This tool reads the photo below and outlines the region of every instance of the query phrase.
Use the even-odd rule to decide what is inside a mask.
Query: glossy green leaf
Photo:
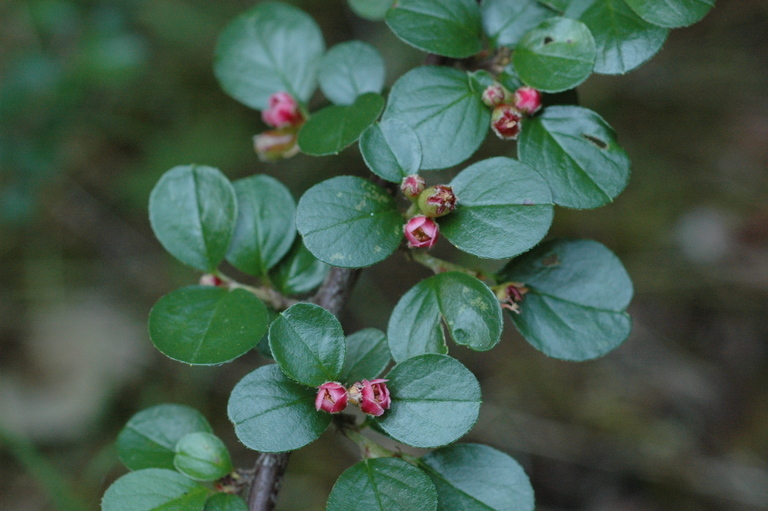
[[[525,120],[518,145],[520,159],[538,170],[549,183],[555,203],[563,206],[582,209],[598,207],[611,202],[627,185],[630,173],[630,160],[625,151],[618,145],[615,132],[605,120],[593,111],[578,106],[553,106],[545,108],[539,116]]]
[[[572,0],[539,0],[540,3],[548,7],[561,13],[565,11]]]
[[[315,257],[331,265],[341,267],[362,267],[374,264],[388,257],[400,244],[403,234],[402,227],[404,223],[393,198],[381,187],[361,178],[350,176],[339,176],[320,183],[309,189],[300,199],[297,210],[296,224],[306,246]]]
[[[578,21],[560,17],[556,17],[545,20],[524,35],[516,47],[513,61],[520,78],[528,85],[546,92],[558,92],[573,88],[582,83],[592,72],[596,57],[596,46],[595,41],[587,26]]]
[[[377,93],[367,93],[360,96],[350,105],[345,106],[337,105],[331,105],[313,114],[300,131],[298,137],[298,143],[300,148],[304,153],[317,156],[336,154],[357,140],[365,129],[373,123],[379,116],[384,106],[384,98]]]
[[[534,511],[534,492],[528,477],[520,465],[509,456],[488,446],[476,444],[456,444],[435,450],[421,458],[419,466],[430,476],[436,487],[438,495],[438,511],[464,510],[469,511]]]
[[[674,28],[688,26],[701,20],[709,11],[714,6],[715,0],[626,0],[626,2],[638,15],[646,21],[667,28]]]
[[[248,511],[248,507],[247,504],[240,496],[236,495],[221,493],[216,493],[208,499],[205,505],[204,511]]]
[[[476,0],[398,0],[395,5],[386,15],[386,23],[398,37],[407,43],[423,51],[454,58],[469,57],[482,50],[480,12]]]
[[[477,420],[481,401],[480,386],[474,375],[458,361],[446,355],[436,354],[427,354],[408,359],[395,366],[386,376],[392,400],[391,408],[377,419],[378,426],[395,440],[415,447],[430,448],[445,445],[455,441],[468,432]]]
[[[392,356],[399,362],[416,355],[447,352],[443,325],[447,328],[455,342],[479,351],[489,350],[499,342],[503,326],[503,320],[498,300],[492,291],[478,279],[460,272],[439,273],[420,282],[401,297],[390,318],[387,335]]]
[[[377,329],[368,328],[346,337],[346,357],[343,370],[339,378],[340,382],[353,383],[364,379],[371,380],[376,378],[385,370],[391,359],[386,335]]]
[[[609,249],[597,242],[589,240],[553,240],[510,262],[499,274],[499,279],[524,283],[529,290],[520,305],[521,314],[511,314],[517,328],[529,343],[549,356],[566,360],[581,361],[600,357],[620,345],[630,333],[631,319],[625,311],[632,297],[633,289],[629,276],[619,260]]]
[[[248,448],[263,452],[283,452],[297,449],[314,441],[327,427],[331,421],[331,414],[316,411],[314,403],[317,390],[290,380],[274,363],[261,367],[245,376],[234,388],[228,401],[228,415],[235,428],[235,432],[239,440]]]
[[[178,440],[188,433],[199,432],[212,432],[212,429],[205,417],[196,410],[187,406],[175,404],[161,404],[141,411],[134,415],[120,432],[117,438],[117,449],[119,457],[125,466],[131,470],[138,470],[148,468],[174,468],[173,459],[175,455],[175,447]]]
[[[440,231],[453,245],[465,252],[484,258],[500,259],[514,256],[531,248],[545,236],[553,219],[553,207],[551,193],[545,179],[531,167],[514,159],[498,157],[478,162],[465,169],[450,183],[459,202],[456,211],[439,219]]]
[[[231,239],[237,216],[237,206],[234,188],[224,175],[218,169],[197,165],[176,166],[165,173],[154,187],[149,199],[149,217],[153,231],[164,248],[181,262],[203,271],[213,271],[224,257]]]
[[[481,4],[481,9],[483,28],[491,40],[498,46],[514,47],[524,34],[546,19],[552,17],[555,13],[536,0],[484,0]]]
[[[191,364],[202,365],[220,364],[238,357],[252,349],[267,330],[268,318],[264,304],[251,293],[242,289],[229,290],[210,286],[189,286],[174,291],[161,298],[152,309],[149,316],[149,331],[152,342],[164,354],[172,359]]]
[[[415,131],[402,121],[396,118],[389,118],[371,126],[365,130],[360,139],[360,150],[366,164],[371,171],[380,177],[391,182],[400,183],[404,177],[418,172],[422,158],[422,151],[418,136]]]
[[[177,443],[175,448],[174,467],[181,473],[194,480],[207,481],[217,480],[233,470],[231,459],[225,444],[215,435],[207,432],[194,432],[183,436]]]
[[[669,30],[644,21],[631,9],[624,0],[587,0],[579,3],[579,10],[589,5],[577,18],[589,28],[595,40],[597,53],[593,72],[604,74],[623,74],[645,62],[658,52],[665,41]],[[566,16],[570,15],[570,9],[566,11]]]
[[[470,157],[482,143],[490,127],[490,111],[481,101],[482,89],[474,88],[475,82],[465,73],[452,68],[433,66],[425,66],[412,70],[400,77],[391,89],[386,110],[383,116],[384,120],[395,118],[410,126],[418,136],[422,152],[421,168],[426,170],[446,168],[458,164]]]
[[[295,223],[295,202],[290,192],[282,183],[267,175],[255,175],[234,182],[238,206],[238,213],[236,226],[226,257],[233,266],[246,273],[258,276],[265,275],[289,250],[296,236]]]
[[[280,292],[286,295],[295,295],[307,293],[320,285],[328,274],[329,266],[315,258],[299,238],[295,242],[291,250],[270,273],[270,279]]]
[[[225,92],[245,105],[258,109],[266,109],[270,95],[284,90],[304,102],[308,101],[317,86],[317,75],[320,61],[325,49],[322,33],[312,18],[296,7],[276,2],[264,2],[244,13],[231,22],[220,35],[215,52],[214,69],[215,74]]]
[[[334,485],[328,500],[326,511],[435,511],[437,507],[437,495],[434,485],[428,476],[420,469],[399,458],[382,458],[366,459],[345,470]]]
[[[292,379],[311,387],[317,387],[325,382],[337,380],[344,366],[346,347],[344,334],[341,326],[335,316],[320,306],[307,303],[298,303],[285,310],[272,323],[269,329],[269,341],[271,353],[281,370]]]
[[[330,49],[322,59],[320,65],[319,77],[320,87],[324,95],[332,102],[339,105],[351,105],[359,95],[371,92],[381,93],[385,78],[385,66],[382,57],[374,47],[361,41],[348,41],[337,45]]]
[[[392,7],[394,0],[348,0],[348,3],[353,12],[362,17],[374,21],[384,20],[387,11]]]
[[[203,511],[209,490],[196,482],[172,470],[154,468],[150,468],[129,473],[119,478],[106,490],[101,503],[101,511]]]

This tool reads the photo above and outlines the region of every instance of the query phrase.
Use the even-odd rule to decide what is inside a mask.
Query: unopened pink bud
[[[421,211],[424,215],[434,218],[448,214],[456,208],[457,199],[450,186],[444,185],[437,185],[428,188],[421,193],[418,199],[418,204]]]
[[[273,94],[269,98],[269,107],[262,112],[262,118],[265,123],[276,128],[281,128],[291,126],[297,126],[303,123],[304,117],[298,104],[294,98],[288,92],[278,92]]]
[[[408,241],[408,247],[413,248],[431,248],[437,242],[439,231],[439,226],[433,219],[420,215],[412,218],[404,225],[404,233]]]
[[[298,153],[299,149],[297,142],[297,133],[283,132],[279,130],[271,130],[254,136],[254,148],[260,160],[265,161],[272,162],[291,157]]]
[[[406,198],[412,200],[416,200],[424,189],[426,188],[426,183],[424,179],[416,173],[405,177],[401,183],[401,190]]]
[[[516,140],[520,132],[520,123],[522,119],[522,115],[514,106],[503,104],[494,108],[491,119],[491,128],[498,137],[505,140]]]
[[[354,404],[359,406],[364,413],[377,417],[382,415],[391,405],[391,399],[389,391],[386,385],[387,379],[376,379],[371,381],[365,380],[356,383],[351,386],[349,392],[349,400]]]
[[[531,115],[541,108],[541,99],[542,97],[540,91],[528,86],[524,86],[517,89],[514,94],[514,105],[517,110],[526,115]]]
[[[329,413],[338,413],[342,411],[346,408],[348,399],[347,394],[347,390],[340,383],[334,382],[326,382],[318,387],[318,392],[315,401],[315,406],[318,411],[322,410]]]
[[[207,286],[221,287],[224,286],[224,281],[216,275],[208,273],[201,276],[199,282],[200,285]]]
[[[511,102],[513,98],[512,94],[504,87],[500,84],[496,82],[486,88],[483,92],[481,99],[485,105],[492,108],[501,104]]]

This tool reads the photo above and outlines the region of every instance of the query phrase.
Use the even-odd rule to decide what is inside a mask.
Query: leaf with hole
[[[626,0],[626,2],[638,15],[646,21],[653,24],[668,28],[674,28],[688,26],[701,20],[709,11],[714,6],[715,0]]]
[[[344,367],[339,378],[340,382],[353,383],[364,379],[371,380],[376,378],[385,370],[391,359],[389,348],[387,342],[387,336],[376,328],[366,328],[346,337],[346,355]]]
[[[365,93],[381,93],[384,84],[385,74],[385,66],[382,57],[374,47],[361,41],[348,41],[337,45],[330,49],[321,60],[319,76],[320,87],[324,95],[332,102],[338,105],[351,105],[357,97]]]
[[[498,46],[514,47],[524,34],[546,19],[551,17],[556,13],[536,0],[485,0],[480,4],[483,27],[489,38]]]
[[[192,479],[202,481],[212,481],[222,478],[233,470],[231,459],[228,451],[222,440],[210,432],[193,432],[182,437],[175,446],[176,454],[174,458],[174,466],[179,472]]]
[[[170,510],[203,511],[209,492],[207,488],[175,471],[166,469],[150,468],[129,473],[119,478],[106,490],[101,503],[101,511],[166,511]]]
[[[304,153],[317,156],[336,154],[357,140],[366,128],[376,121],[384,106],[384,98],[377,93],[367,93],[360,96],[350,105],[345,106],[337,105],[331,105],[313,114],[304,125],[298,135],[298,143],[300,148]]]
[[[360,150],[367,166],[373,173],[390,182],[400,183],[404,177],[417,173],[421,164],[422,152],[418,136],[415,131],[402,121],[396,118],[389,118],[371,126],[364,131],[360,140]]]

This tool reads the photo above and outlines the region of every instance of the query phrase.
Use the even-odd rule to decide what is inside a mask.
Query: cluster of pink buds
[[[316,409],[334,414],[343,411],[349,402],[356,405],[365,413],[377,417],[382,415],[391,405],[390,393],[386,385],[387,379],[375,379],[370,381],[364,380],[353,384],[347,389],[338,382],[328,382],[319,386],[315,402]]]
[[[491,119],[491,128],[498,137],[505,140],[515,140],[519,136],[521,123],[523,116],[532,115],[541,108],[541,93],[532,87],[522,86],[512,93],[498,83],[494,83],[485,89],[482,95],[482,101],[488,106],[493,109]]]
[[[306,119],[297,101],[288,92],[278,92],[270,95],[268,108],[262,112],[262,118],[265,123],[276,128],[262,133],[254,137],[254,148],[261,161],[276,161],[293,156],[298,153],[297,134],[299,129]]]
[[[415,173],[405,177],[401,183],[401,190],[406,197],[414,202],[421,214],[413,217],[404,225],[403,230],[407,240],[409,248],[431,248],[437,242],[439,231],[439,226],[433,219],[448,214],[456,208],[457,199],[451,187],[447,185],[437,185],[427,188],[424,179]]]

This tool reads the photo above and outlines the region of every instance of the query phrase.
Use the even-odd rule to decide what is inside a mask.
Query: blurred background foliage
[[[192,368],[171,361],[152,348],[146,329],[147,312],[158,298],[177,286],[196,282],[198,274],[171,259],[153,238],[145,213],[149,191],[162,173],[174,165],[194,162],[219,167],[231,178],[266,172],[285,182],[297,198],[312,184],[337,174],[367,174],[356,148],[329,158],[298,157],[271,166],[257,161],[250,137],[265,129],[258,114],[228,98],[219,88],[211,71],[213,47],[219,30],[253,2],[229,0],[0,0],[0,510],[95,510],[106,486],[123,472],[113,446],[118,430],[135,411],[160,402],[186,403],[204,412],[232,450],[236,465],[250,466],[255,456],[238,444],[224,413],[233,384],[263,361],[255,352],[219,368]],[[581,102],[611,122],[634,163],[630,187],[611,205],[587,212],[558,209],[551,235],[595,238],[619,254],[635,281],[634,333],[624,345],[601,360],[577,364],[548,359],[528,346],[508,323],[505,338],[492,355],[451,348],[480,377],[485,397],[480,422],[465,440],[487,443],[516,456],[533,480],[539,511],[768,510],[768,29],[768,4],[761,0],[721,0],[699,25],[673,31],[661,54],[627,76],[594,76],[579,88]],[[278,508],[287,511],[321,510],[335,478],[357,458],[351,444],[329,432],[320,441],[294,454]],[[347,333],[369,326],[384,328],[395,301],[427,272],[398,255],[364,273],[343,319]],[[394,38],[384,25],[357,19],[341,0],[293,2],[311,13],[322,26],[328,46],[350,38],[366,40],[382,51],[388,66],[388,85],[424,56]],[[515,154],[512,146],[490,138],[475,160],[494,154]],[[441,245],[437,254],[462,258]]]

